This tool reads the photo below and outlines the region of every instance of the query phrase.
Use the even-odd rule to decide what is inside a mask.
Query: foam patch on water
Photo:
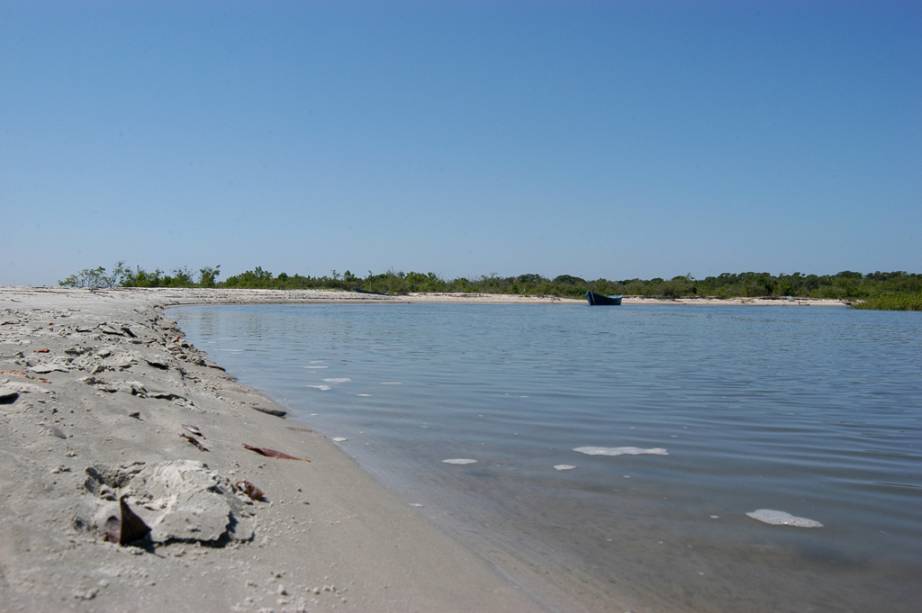
[[[443,463],[455,465],[465,465],[477,463],[477,460],[473,459],[465,458],[453,458],[447,459],[442,460]]]
[[[348,438],[344,437],[334,437],[331,439],[335,442],[344,442],[348,440]]]
[[[359,393],[355,395],[358,397],[371,397],[372,395],[373,394],[365,393]]]
[[[607,447],[585,446],[572,449],[574,451],[588,455],[614,456],[629,455],[657,455],[664,456],[669,455],[667,449],[663,448],[641,448],[628,446],[626,447]]]
[[[319,384],[317,385],[307,385],[308,388],[316,389],[320,391],[328,391],[331,389],[331,385]]]
[[[745,514],[750,518],[772,525],[779,525],[804,528],[816,528],[823,527],[823,524],[815,520],[807,518],[795,516],[783,511],[768,509],[758,509]]]
[[[399,385],[403,384],[399,381],[385,381],[380,384],[382,385]]]
[[[576,468],[574,465],[564,464],[557,464],[559,465],[554,465],[553,468],[558,471],[566,471],[573,470]]]
[[[351,378],[345,377],[339,377],[337,378],[324,378],[323,381],[328,383],[339,384],[349,382],[351,382]]]

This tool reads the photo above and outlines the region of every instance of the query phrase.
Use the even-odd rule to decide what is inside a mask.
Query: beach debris
[[[144,359],[146,363],[152,367],[162,370],[169,370],[169,365],[164,359],[156,357],[145,357]]]
[[[251,482],[246,480],[240,480],[234,483],[234,490],[245,495],[252,500],[257,501],[265,501],[266,499],[265,493]]]
[[[41,349],[37,349],[33,350],[33,353],[40,353],[42,354],[51,352],[50,351],[50,349],[46,348],[39,348]]]
[[[314,430],[308,427],[304,426],[286,426],[286,429],[294,431],[307,432],[314,432]]]
[[[0,387],[0,388],[20,393],[33,393],[52,394],[51,390],[39,386],[28,382],[8,381]],[[44,379],[38,379],[44,383],[48,383],[48,381]]]
[[[41,374],[45,374],[53,372],[69,372],[69,368],[60,363],[50,362],[49,363],[37,364],[28,368],[29,370],[35,373]]]
[[[205,452],[209,451],[198,439],[191,435],[186,433],[180,433],[179,436],[195,447],[201,451]]]
[[[0,377],[12,377],[22,379],[27,379],[31,376],[26,372],[17,370],[0,370]]]
[[[272,458],[281,459],[299,460],[308,462],[312,461],[310,459],[294,456],[283,452],[268,448],[252,446],[244,442],[243,447],[260,455]]]
[[[0,404],[11,404],[15,402],[19,397],[19,392],[15,390],[8,386],[0,386]]]
[[[188,432],[198,437],[202,438],[206,438],[198,427],[194,425],[182,424],[182,427]]]
[[[120,503],[124,500],[132,502],[129,510],[150,528],[149,539],[154,544],[166,544],[172,542],[198,542],[221,546],[235,540],[249,540],[253,537],[255,517],[252,511],[236,494],[230,481],[200,462],[189,460],[177,460],[147,465],[141,462],[119,467],[96,466],[88,468],[87,489],[108,502],[97,503],[97,509],[91,520],[80,516],[75,519],[75,525],[96,528],[106,535],[115,534],[114,525],[109,519],[114,515],[124,519]]]
[[[139,541],[144,538],[150,533],[151,529],[142,518],[132,511],[126,501],[127,495],[119,496],[119,515],[112,515],[107,518],[105,524],[104,540],[124,546]]]
[[[274,416],[279,417],[283,417],[288,414],[286,410],[274,407],[266,407],[261,405],[253,404],[249,406],[254,410]]]
[[[183,396],[172,392],[159,390],[149,389],[142,383],[137,381],[127,381],[122,383],[121,389],[128,392],[132,395],[144,398],[171,400],[178,400],[189,401]]]
[[[180,400],[189,401],[186,397],[180,395],[173,392],[158,390],[147,390],[147,398],[170,400]]]
[[[586,446],[575,448],[572,450],[586,455],[616,456],[627,455],[657,455],[664,456],[669,455],[667,449],[663,448],[642,448],[627,446],[629,447],[607,447]]]
[[[758,509],[754,511],[746,513],[748,517],[767,524],[785,526],[805,528],[816,528],[823,527],[823,524],[818,521],[808,518],[795,516],[784,511],[769,509]]]
[[[567,464],[558,464],[553,466],[554,469],[558,471],[566,471],[573,470],[577,467],[576,466]]]
[[[140,411],[133,411],[127,414],[131,418],[132,418],[140,420],[141,419],[141,415]]]
[[[113,358],[114,366],[121,370],[128,369],[136,363],[136,357],[134,354],[127,352],[117,354]]]
[[[124,336],[123,332],[119,331],[105,323],[101,323],[97,327],[102,333],[115,336]]]
[[[203,365],[209,368],[211,368],[219,370],[223,372],[227,372],[225,368],[219,365],[212,362],[206,361],[205,361]]]
[[[73,591],[73,598],[77,600],[82,600],[87,601],[92,600],[99,594],[99,589],[94,587],[84,590],[78,589]]]
[[[123,333],[127,336],[131,338],[136,338],[137,336],[130,327],[126,325],[122,325],[120,328]]]
[[[142,398],[147,398],[147,390],[143,383],[136,381],[127,381],[122,384],[122,389],[128,392],[132,395],[141,397]]]
[[[91,375],[77,379],[88,385],[94,386],[101,391],[112,393],[119,391],[117,387],[103,380]]]
[[[113,468],[105,465],[94,465],[86,468],[85,472],[88,476],[84,483],[84,488],[89,492],[103,499],[112,501],[116,500],[115,492],[126,485],[144,466],[143,461]]]
[[[447,464],[456,465],[465,465],[477,463],[477,459],[461,458],[450,458],[448,459],[443,459],[442,462]]]

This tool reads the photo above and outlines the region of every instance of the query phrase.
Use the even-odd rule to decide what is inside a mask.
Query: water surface
[[[922,315],[797,307],[661,306],[595,308],[573,305],[418,305],[278,305],[182,307],[171,311],[191,340],[246,383],[260,388],[332,438],[380,480],[528,589],[560,590],[592,609],[740,611],[918,610],[922,594]],[[823,524],[818,529],[768,525],[745,515],[759,509],[779,510]],[[580,446],[665,451],[633,455],[587,455],[573,451]],[[472,463],[444,463],[446,459],[477,460]]]

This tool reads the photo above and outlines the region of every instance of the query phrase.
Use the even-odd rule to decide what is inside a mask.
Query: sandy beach
[[[180,304],[356,302],[577,303],[582,301],[514,296],[437,294],[392,297],[334,291],[155,289],[80,290],[0,288],[0,446],[0,513],[0,597],[9,611],[69,610],[118,611],[132,610],[225,611],[229,610],[484,611],[584,610],[563,593],[538,603],[525,580],[516,585],[467,549],[430,525],[416,510],[381,487],[328,439],[285,417],[285,409],[254,390],[241,385],[182,337],[184,333],[162,315],[163,306]],[[836,301],[739,301],[733,304],[840,304]],[[711,304],[705,301],[658,301],[635,299],[628,304]],[[269,449],[283,452],[297,459],[271,457]]]
[[[163,303],[236,301],[219,291],[105,291],[4,289],[0,291],[0,509],[0,600],[5,611],[232,611],[533,611],[541,608],[472,553],[432,527],[415,510],[379,486],[331,442],[303,425],[280,417],[285,410],[253,390],[240,385],[183,339],[182,333],[160,314]],[[297,301],[345,299],[340,292],[298,293]],[[243,446],[281,451],[299,459],[269,458]],[[247,292],[246,302],[279,301],[274,293]],[[248,483],[264,493],[265,500],[252,500]]]

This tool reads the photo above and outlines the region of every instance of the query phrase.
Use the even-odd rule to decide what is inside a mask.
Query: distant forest
[[[405,272],[368,273],[364,278],[347,271],[320,276],[281,273],[275,274],[258,266],[219,282],[220,266],[203,267],[196,273],[183,267],[169,274],[159,270],[148,271],[138,267],[132,269],[120,262],[110,271],[103,267],[83,270],[60,281],[60,286],[94,288],[125,287],[159,287],[248,288],[289,290],[298,289],[339,289],[393,295],[422,292],[488,293],[553,296],[580,298],[589,290],[600,293],[673,299],[683,297],[758,297],[781,298],[790,296],[852,300],[867,308],[888,308],[922,310],[922,274],[902,272],[876,272],[865,274],[845,270],[833,275],[753,273],[726,273],[697,280],[691,274],[670,278],[609,280],[605,279],[589,280],[569,275],[548,278],[536,273],[506,277],[488,275],[473,279],[444,279],[433,273]]]

